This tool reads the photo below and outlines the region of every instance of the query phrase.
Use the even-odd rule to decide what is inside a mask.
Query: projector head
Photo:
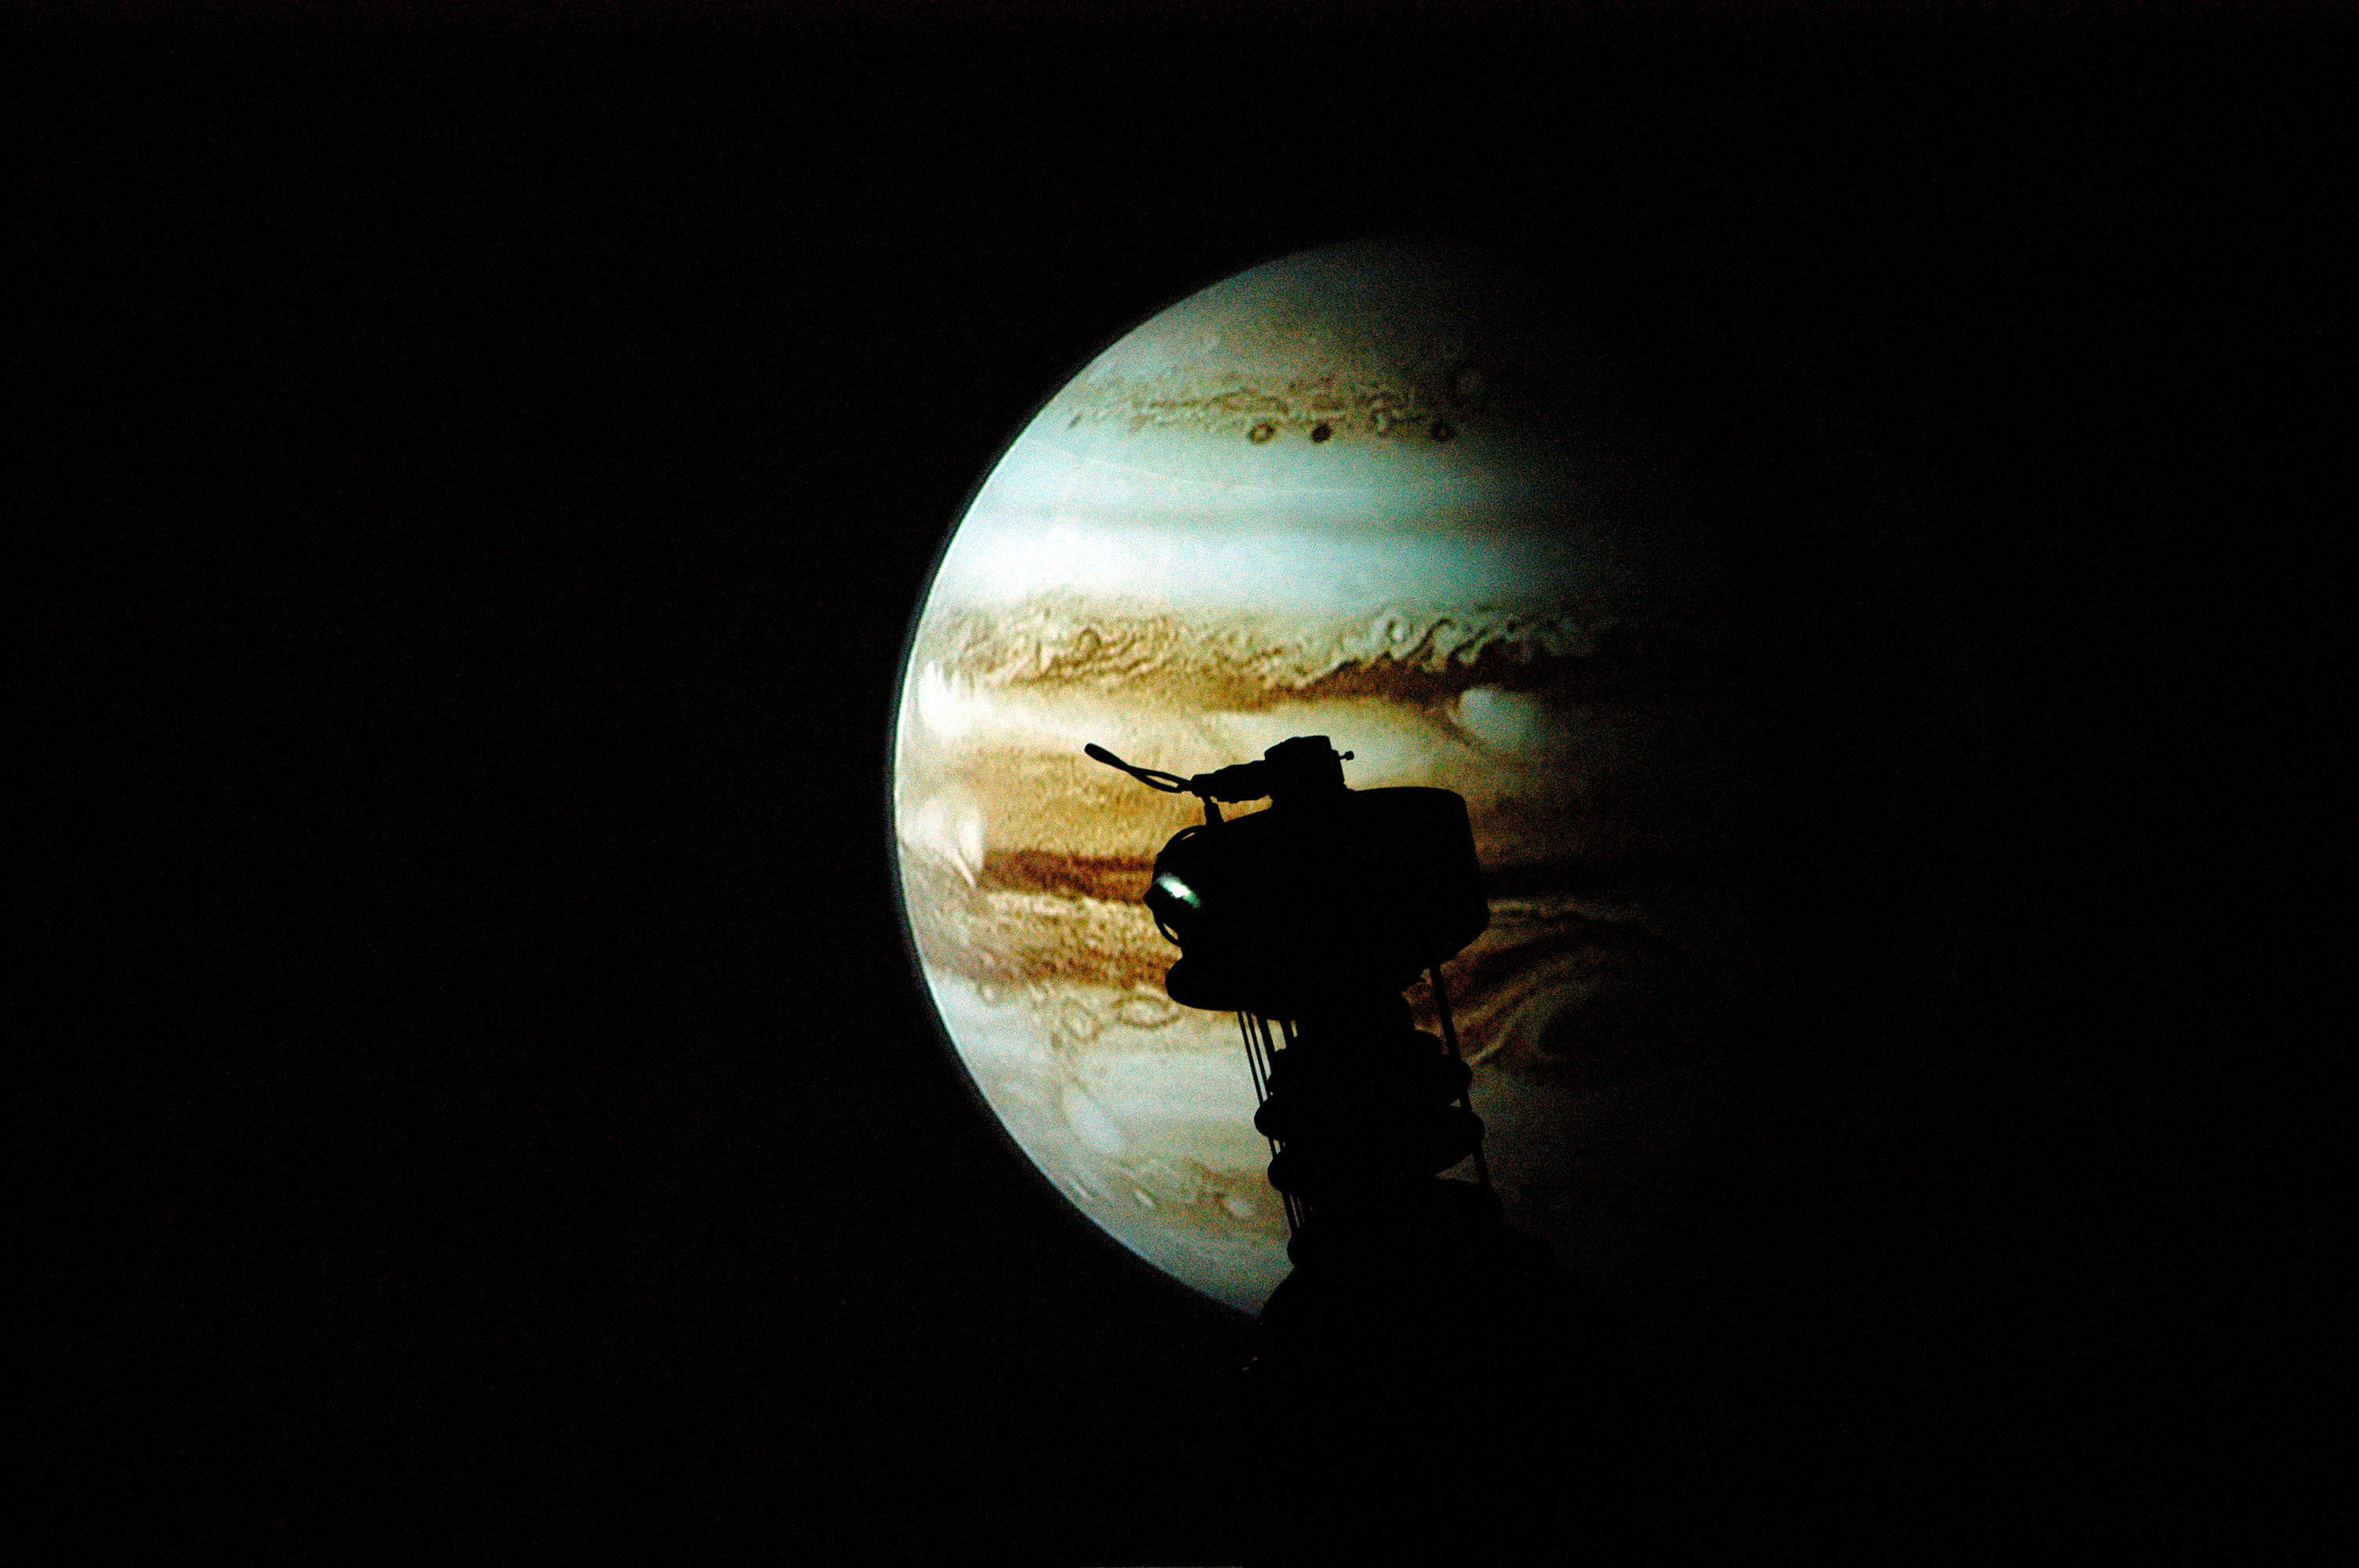
[[[1299,737],[1272,747],[1259,762],[1238,764],[1184,781],[1099,756],[1156,787],[1216,800],[1271,798],[1272,808],[1181,830],[1158,855],[1146,901],[1160,929],[1183,953],[1166,979],[1172,999],[1191,1007],[1298,1019],[1379,993],[1397,994],[1428,968],[1455,955],[1486,927],[1488,913],[1464,800],[1452,792],[1425,787],[1351,791],[1326,737]]]

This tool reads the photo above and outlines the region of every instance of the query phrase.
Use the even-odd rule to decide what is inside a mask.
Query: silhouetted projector
[[[1496,1213],[1440,967],[1485,928],[1488,914],[1464,801],[1454,793],[1428,787],[1351,791],[1327,737],[1313,735],[1272,746],[1262,760],[1187,778],[1134,766],[1094,746],[1089,754],[1160,790],[1193,793],[1204,801],[1207,822],[1175,834],[1158,859],[1146,901],[1165,935],[1183,950],[1167,975],[1167,991],[1184,1006],[1237,1013],[1260,1105],[1255,1124],[1272,1142],[1269,1181],[1285,1203],[1294,1263],[1357,1251],[1415,1258],[1414,1238],[1448,1214],[1495,1224]],[[1417,1029],[1400,992],[1423,976],[1431,981],[1441,1037]],[[1472,1156],[1480,1187],[1462,1191],[1435,1178]],[[1217,804],[1266,796],[1269,810],[1225,821]]]
[[[1088,753],[1159,790],[1198,795],[1207,821],[1174,835],[1158,856],[1145,903],[1180,952],[1166,988],[1184,1006],[1236,1012],[1259,1103],[1254,1124],[1271,1142],[1270,1182],[1286,1206],[1294,1269],[1265,1304],[1251,1382],[1274,1506],[1256,1529],[1256,1565],[1401,1563],[1471,1565],[1523,1562],[1517,1537],[1525,1527],[1605,1541],[1626,1448],[1621,1352],[1612,1322],[1543,1244],[1508,1229],[1490,1183],[1441,967],[1485,929],[1487,911],[1464,800],[1440,788],[1350,789],[1326,736],[1287,740],[1256,762],[1187,777],[1132,765],[1093,745]],[[1404,989],[1427,980],[1440,1037],[1418,1028]],[[1458,1505],[1502,1487],[1526,1502],[1518,1511],[1485,1504],[1479,1526]],[[1266,798],[1271,807],[1227,821],[1218,804]],[[1473,1182],[1446,1177],[1471,1162]]]
[[[1172,1000],[1193,1008],[1297,1019],[1342,997],[1401,990],[1434,966],[1462,951],[1488,924],[1479,864],[1464,800],[1450,790],[1413,787],[1350,790],[1326,737],[1300,737],[1269,749],[1263,760],[1187,779],[1127,765],[1096,746],[1089,753],[1158,788],[1194,792],[1205,799],[1209,821],[1174,836],[1158,856],[1146,903],[1166,935],[1183,949],[1165,982]],[[1266,798],[1270,809],[1223,822],[1215,802]]]

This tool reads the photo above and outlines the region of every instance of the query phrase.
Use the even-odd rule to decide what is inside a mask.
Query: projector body
[[[1193,1008],[1301,1020],[1363,995],[1396,995],[1471,943],[1487,925],[1488,913],[1465,803],[1450,790],[1410,787],[1354,791],[1342,787],[1278,802],[1266,810],[1185,828],[1158,855],[1146,902],[1164,933],[1183,951],[1166,979],[1172,1000]]]

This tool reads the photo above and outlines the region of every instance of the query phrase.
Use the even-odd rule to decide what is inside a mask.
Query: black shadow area
[[[908,621],[942,535],[1000,442],[1095,348],[1162,303],[1284,251],[1397,227],[1471,236],[1555,281],[1615,353],[1633,409],[1679,434],[1753,524],[1739,560],[1766,612],[1744,630],[1789,770],[1822,805],[1785,854],[1773,1003],[1847,1282],[1802,1325],[1726,1303],[1725,1400],[1659,1505],[1670,1537],[1719,1562],[1797,1550],[1917,1560],[1956,1544],[2229,1542],[2306,1495],[2299,1308],[2313,1217],[2296,989],[2321,956],[2307,910],[2322,880],[2325,439],[2348,30],[2278,21],[1510,22],[1292,11],[1281,24],[759,23],[27,26],[10,78],[26,147],[27,590],[37,969],[25,1084],[44,1395],[35,1435],[64,1472],[38,1521],[87,1547],[534,1555],[1133,1563],[1233,1561],[1256,1456],[1231,1398],[1249,1325],[1152,1277],[1070,1217],[978,1113],[908,972],[880,816],[886,723]]]

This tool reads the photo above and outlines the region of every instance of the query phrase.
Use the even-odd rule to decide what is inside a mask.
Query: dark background
[[[903,955],[881,798],[901,642],[937,547],[998,447],[1080,362],[1162,303],[1283,251],[1400,226],[1471,236],[1554,280],[1619,357],[1635,410],[1703,454],[1723,494],[1774,493],[1737,552],[1765,611],[1756,654],[1820,804],[1776,939],[1788,1034],[1845,1040],[1846,1128],[1875,1125],[1843,1206],[1866,1292],[1811,1336],[1766,1332],[1731,1350],[1727,1411],[1669,1465],[1668,1533],[1724,1562],[1808,1550],[1895,1559],[2037,1544],[2240,1542],[2303,1517],[2308,1421],[2306,1031],[2289,998],[2324,957],[2308,913],[2332,870],[2319,819],[2331,510],[2312,454],[2335,430],[2330,241],[2348,209],[2349,32],[2302,16],[1969,13],[1486,12],[1201,8],[1153,26],[967,12],[888,21],[557,11],[333,25],[288,10],[172,27],[124,12],[18,22],[13,78],[30,185],[21,214],[32,641],[35,1019],[23,1088],[46,1398],[33,1425],[63,1474],[34,1517],[82,1539],[563,1558],[744,1550],[812,1561],[1234,1562],[1253,1442],[1231,1407],[1250,1325],[1170,1286],[1090,1232],[1003,1141],[938,1038]]]

